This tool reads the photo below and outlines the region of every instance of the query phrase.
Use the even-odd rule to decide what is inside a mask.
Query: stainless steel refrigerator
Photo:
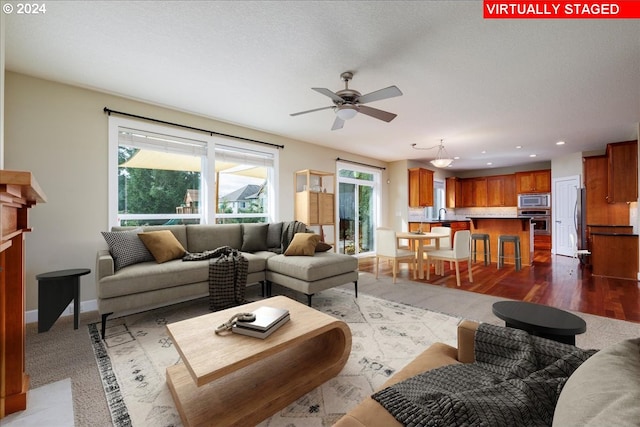
[[[586,188],[577,188],[577,195],[575,208],[574,213],[574,220],[577,239],[577,250],[587,249],[586,230]]]

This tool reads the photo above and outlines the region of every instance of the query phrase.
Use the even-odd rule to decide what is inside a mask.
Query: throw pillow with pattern
[[[116,271],[129,265],[149,261],[154,261],[155,259],[140,239],[137,234],[143,231],[141,227],[132,230],[109,232],[101,232],[101,233],[109,247],[109,251],[114,260],[114,267]]]

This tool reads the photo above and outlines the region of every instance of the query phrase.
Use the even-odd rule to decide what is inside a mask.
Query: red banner
[[[589,1],[585,2],[567,1],[511,1],[483,0],[483,15],[485,19],[636,19],[640,18],[640,0],[614,1]]]

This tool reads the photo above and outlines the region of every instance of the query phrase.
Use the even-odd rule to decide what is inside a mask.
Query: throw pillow
[[[241,251],[246,252],[254,252],[267,250],[267,237],[269,225],[268,223],[251,223],[249,224],[242,224],[243,236],[243,241]]]
[[[281,239],[283,226],[283,222],[277,222],[275,223],[269,223],[267,238],[267,247],[270,249],[281,248]]]
[[[600,426],[607,425],[611,426],[636,425],[640,419],[640,381],[640,338],[623,341],[603,349],[588,359],[569,377],[560,394],[554,413],[553,426]]]
[[[325,252],[330,250],[334,248],[333,247],[325,242],[319,241],[315,248],[315,252]]]
[[[153,256],[139,238],[138,233],[142,231],[142,228],[137,228],[132,230],[111,232],[101,232],[109,248],[110,253],[114,260],[114,267],[116,271],[129,265],[154,260]]]
[[[161,230],[159,231],[137,233],[140,239],[151,253],[157,262],[158,263],[163,263],[174,259],[181,258],[186,252],[184,248],[170,230]]]
[[[284,254],[286,256],[313,256],[315,252],[315,249],[321,237],[316,234],[312,233],[296,233]]]

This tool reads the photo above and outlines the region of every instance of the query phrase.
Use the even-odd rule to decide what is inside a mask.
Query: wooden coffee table
[[[345,365],[351,351],[351,331],[344,322],[283,296],[271,298],[167,325],[168,331],[184,363],[167,368],[167,382],[185,426],[241,426],[254,425],[274,414],[339,373]],[[216,335],[214,330],[236,313],[256,310],[259,306],[269,306],[289,309],[290,320],[265,340],[236,334]]]

